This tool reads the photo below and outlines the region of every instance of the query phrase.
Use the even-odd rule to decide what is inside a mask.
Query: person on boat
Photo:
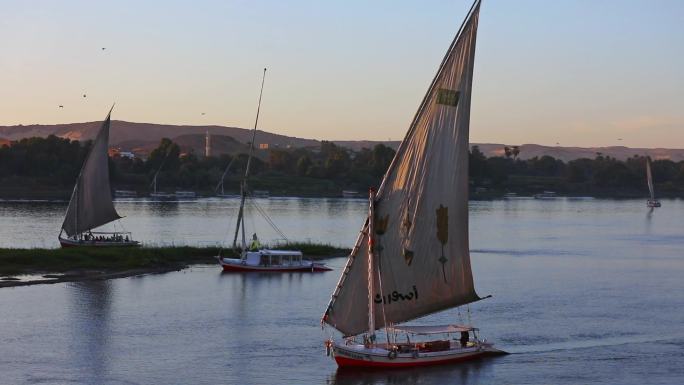
[[[261,246],[256,233],[254,233],[252,239],[252,241],[249,248],[250,251],[258,251],[261,247]]]
[[[462,331],[460,334],[460,341],[461,345],[463,348],[467,347],[469,340],[469,333],[466,331]]]

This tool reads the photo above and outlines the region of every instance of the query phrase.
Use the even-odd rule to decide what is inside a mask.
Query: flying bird
[[[83,94],[83,98],[86,98],[86,94]]]
[[[59,108],[63,108],[63,105],[59,105]]]
[[[204,111],[203,113],[202,111],[201,115],[205,115]]]
[[[106,50],[106,47],[102,47],[101,50],[104,50],[102,51]]]

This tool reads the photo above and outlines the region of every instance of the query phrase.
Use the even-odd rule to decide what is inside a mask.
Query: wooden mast
[[[251,161],[254,150],[254,144],[258,123],[261,102],[262,98],[266,72],[267,68],[264,68],[260,93],[253,132],[252,133],[252,139],[250,143],[250,148],[244,176],[241,186],[241,198],[233,244],[233,248],[237,250],[237,239],[240,229],[242,229],[242,249],[241,258],[244,258],[244,252],[246,248],[246,241],[244,225],[244,208],[247,192],[247,181],[249,176]]]

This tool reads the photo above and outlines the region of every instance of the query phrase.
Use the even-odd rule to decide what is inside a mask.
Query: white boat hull
[[[490,344],[482,342],[473,343],[468,347],[462,348],[456,340],[450,349],[441,351],[423,352],[417,350],[404,353],[392,353],[388,350],[380,347],[369,348],[357,344],[349,345],[333,343],[332,348],[332,354],[339,367],[382,368],[402,368],[424,366],[439,365],[471,360],[489,356],[502,355],[507,353],[495,348]]]
[[[150,193],[150,198],[163,200],[167,200],[176,199],[176,198],[175,194],[167,193]]]
[[[120,241],[111,241],[89,240],[78,240],[66,238],[59,237],[59,241],[62,248],[73,247],[105,247],[109,248],[114,247],[136,247],[140,246],[140,242],[131,240],[127,241],[124,240]]]
[[[249,265],[241,263],[239,259],[234,260],[233,259],[220,259],[220,263],[224,271],[229,272],[319,272],[332,270],[324,264],[315,262],[305,261],[301,264],[295,265],[288,265],[284,264],[282,265],[260,266]]]

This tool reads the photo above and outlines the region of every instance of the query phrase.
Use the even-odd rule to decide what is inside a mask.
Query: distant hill
[[[375,145],[379,144],[383,144],[396,150],[401,142],[399,141],[382,141],[360,140],[356,141],[348,140],[333,140],[334,143],[341,146],[349,148],[355,151],[359,151],[363,148],[367,148],[372,149]]]
[[[245,144],[251,140],[252,135],[251,130],[237,127],[172,125],[130,122],[113,120],[110,135],[110,145],[118,147],[125,151],[132,151],[140,153],[147,153],[157,146],[161,138],[167,137],[177,142],[184,151],[191,149],[198,155],[204,154],[204,136],[207,131],[212,135],[212,153],[217,154],[240,152],[240,143]],[[595,158],[597,153],[623,160],[636,155],[649,155],[655,159],[669,159],[675,161],[684,160],[684,149],[674,149],[658,148],[654,149],[638,148],[630,148],[621,146],[584,148],[576,147],[545,146],[534,144],[522,144],[520,148],[519,159],[525,159],[547,155],[566,161],[581,158]],[[84,122],[67,124],[0,126],[0,138],[15,140],[34,136],[45,137],[52,134],[75,140],[87,140],[93,138],[101,122]],[[256,144],[267,144],[269,148],[288,148],[317,147],[321,144],[319,140],[292,137],[258,130]],[[369,148],[381,143],[396,149],[400,141],[333,140],[333,142],[357,151],[364,147]],[[488,143],[480,144],[473,143],[472,146],[477,145],[486,156],[504,156],[504,145]]]
[[[520,150],[519,159],[526,159],[548,155],[566,162],[572,160],[582,158],[595,158],[598,152],[605,156],[609,156],[620,160],[624,160],[635,155],[643,156],[648,155],[655,159],[668,159],[676,162],[684,160],[684,149],[675,149],[657,148],[653,149],[641,148],[631,148],[622,146],[600,147],[591,147],[587,148],[575,147],[546,146],[534,144],[524,144],[519,146]],[[472,146],[477,145],[482,152],[488,157],[497,156],[504,156],[504,144],[472,144]]]
[[[243,143],[247,143],[251,140],[252,134],[251,130],[236,127],[214,126],[202,126],[168,125],[145,123],[138,123],[113,120],[110,131],[110,145],[119,147],[122,143],[133,144],[143,144],[147,142],[158,142],[162,137],[173,138],[188,135],[203,135],[208,131],[213,135],[229,136]],[[47,125],[32,125],[0,126],[0,136],[10,140],[16,140],[35,136],[44,137],[52,134],[61,137],[76,140],[84,140],[93,139],[101,122],[93,122]],[[256,143],[268,143],[273,147],[295,147],[318,146],[320,142],[316,140],[291,137],[258,130]]]

